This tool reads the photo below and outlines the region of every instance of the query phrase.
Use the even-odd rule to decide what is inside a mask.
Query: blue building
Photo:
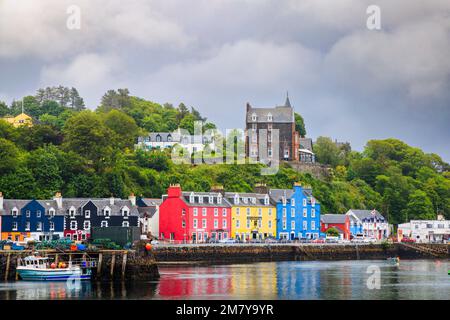
[[[56,200],[20,200],[10,199],[4,200],[1,196],[0,203],[0,213],[2,218],[1,227],[1,236],[2,240],[6,240],[21,241],[25,238],[31,238],[42,241],[58,238],[63,236],[64,226],[64,215],[57,208]]]
[[[319,237],[320,233],[320,203],[316,201],[312,194],[312,189],[309,187],[302,187],[300,183],[295,183],[293,189],[269,189],[269,196],[276,207],[277,215],[277,238],[294,240],[295,238],[299,238],[315,239]]]

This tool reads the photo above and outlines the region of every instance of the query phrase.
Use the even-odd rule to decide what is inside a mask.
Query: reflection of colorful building
[[[240,240],[247,241],[253,239],[264,239],[268,237],[276,237],[276,210],[275,206],[271,204],[269,194],[251,193],[238,193],[228,192],[224,195],[232,205],[232,216],[231,237]]]
[[[319,237],[320,231],[320,205],[313,196],[311,187],[303,187],[297,182],[292,189],[269,189],[269,195],[272,201],[276,204],[277,212],[277,238],[282,239],[290,239],[301,238],[314,239]]]
[[[168,194],[163,196],[163,200],[159,210],[159,225],[160,239],[191,242],[203,242],[209,239],[214,239],[219,240],[230,237],[231,231],[231,206],[221,192],[182,192],[180,185],[171,185],[168,189]]]
[[[350,240],[350,219],[348,215],[342,214],[325,214],[321,216],[321,232],[325,233],[329,229],[333,228],[337,230],[341,239]]]
[[[3,119],[15,127],[25,126],[31,126],[33,125],[32,118],[26,114],[24,113],[22,113],[14,117],[4,117]]]

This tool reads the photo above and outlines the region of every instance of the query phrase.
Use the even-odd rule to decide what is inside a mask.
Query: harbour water
[[[448,272],[450,265],[449,260],[402,260],[398,266],[383,260],[367,260],[363,261],[299,261],[203,266],[160,267],[161,279],[152,282],[112,283],[83,282],[79,283],[53,282],[0,282],[0,300],[75,299],[284,299],[385,299],[389,300],[408,299],[425,299],[434,300],[450,298],[450,276]],[[374,285],[379,274],[380,288]]]

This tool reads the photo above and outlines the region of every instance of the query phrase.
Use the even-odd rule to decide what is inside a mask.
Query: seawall
[[[401,244],[392,244],[388,245],[376,244],[348,244],[344,245],[338,244],[308,245],[299,244],[267,245],[245,245],[239,244],[226,246],[214,245],[199,245],[155,246],[154,251],[155,259],[159,264],[188,263],[227,263],[242,262],[275,261],[318,260],[351,260],[374,259],[383,259],[396,256],[405,259],[449,258],[448,245],[433,245],[433,252],[428,252],[418,245],[419,249],[407,247]]]
[[[74,252],[66,251],[64,252],[52,250],[37,250],[13,251],[8,250],[4,251],[0,251],[0,281],[17,280],[16,268],[19,258],[23,258],[37,252],[42,256],[47,256],[56,259],[60,262],[84,258],[82,257],[92,258],[97,260],[97,266],[92,269],[92,276],[93,280],[102,281],[115,281],[154,280],[159,278],[158,268],[153,254],[144,250],[104,250],[92,252]]]

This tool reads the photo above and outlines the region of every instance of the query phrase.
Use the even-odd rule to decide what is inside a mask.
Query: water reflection
[[[417,261],[401,261],[400,266],[391,265],[386,261],[350,261],[278,262],[209,266],[160,267],[161,278],[157,281],[128,283],[124,282],[81,282],[80,286],[67,286],[65,282],[27,282],[23,281],[0,283],[0,299],[23,300],[56,299],[392,299],[448,299],[450,295],[450,282],[447,273],[449,266],[448,260],[427,261],[423,260]],[[369,290],[366,284],[368,277],[367,268],[372,265],[379,266],[381,273],[381,290]]]

